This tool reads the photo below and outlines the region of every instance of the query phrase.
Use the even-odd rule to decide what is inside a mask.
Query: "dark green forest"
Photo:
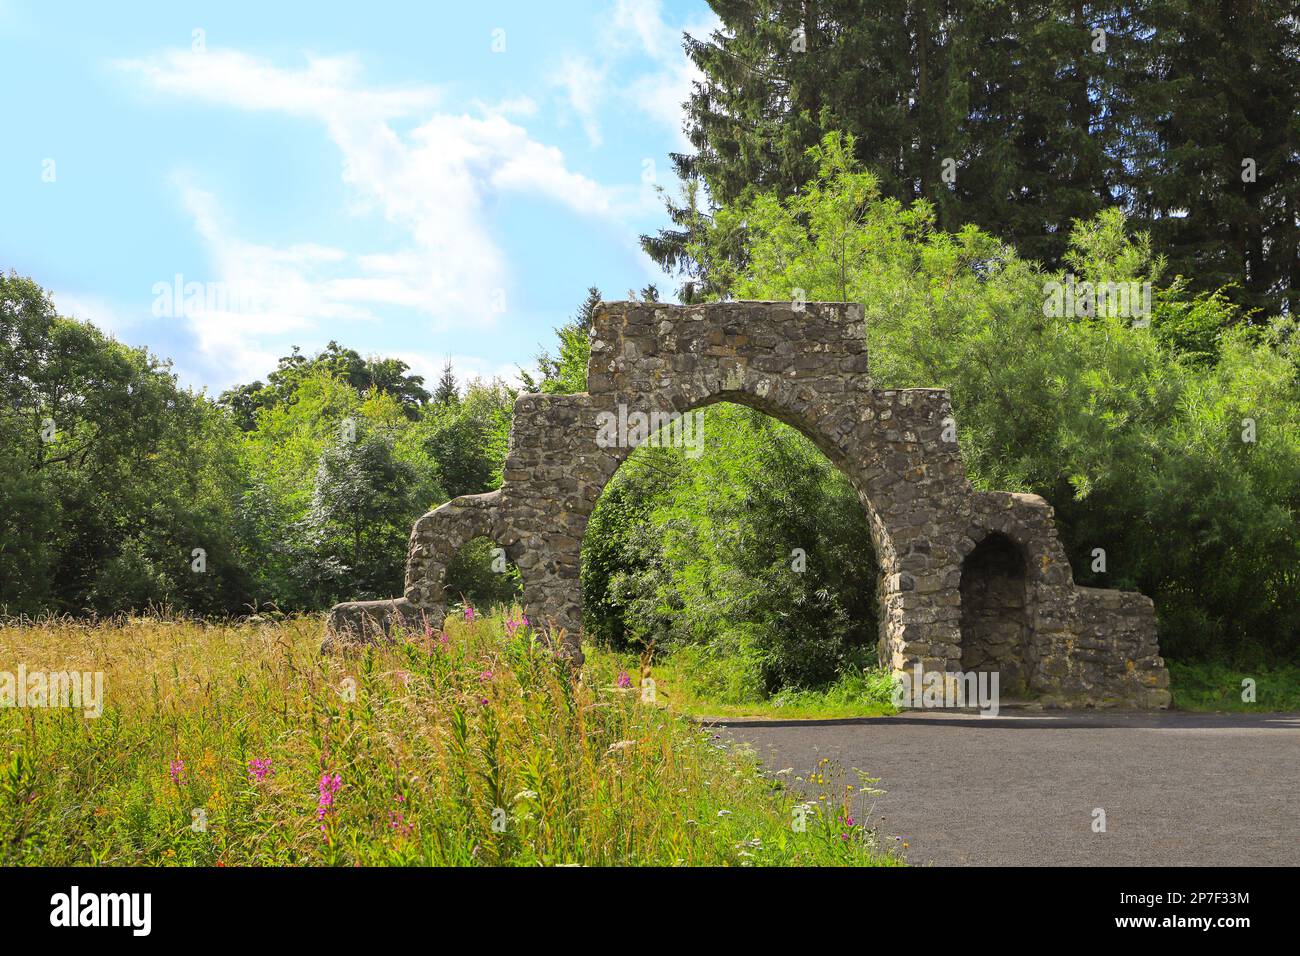
[[[791,196],[817,172],[809,151],[830,130],[853,136],[855,158],[876,176],[882,196],[909,203],[922,198],[933,205],[937,226],[950,232],[972,223],[1051,269],[1064,265],[1072,223],[1108,209],[1122,209],[1134,229],[1149,234],[1174,275],[1183,275],[1194,292],[1222,290],[1234,302],[1265,314],[1296,310],[1300,278],[1300,27],[1292,0],[820,0],[709,0],[725,28],[708,39],[686,39],[686,53],[703,74],[686,105],[686,129],[694,151],[670,157],[687,185],[685,199],[667,204],[674,225],[642,240],[647,252],[665,267],[682,273],[684,295],[717,291],[710,269],[687,248],[708,209],[768,191]],[[734,258],[742,246],[721,249]]]
[[[1300,647],[1300,371],[1295,314],[1300,274],[1300,27],[1289,4],[1150,1],[1128,4],[712,0],[725,31],[686,47],[704,74],[687,106],[687,132],[696,152],[674,157],[687,195],[664,200],[673,226],[642,241],[689,302],[725,298],[861,301],[875,386],[949,388],[970,477],[975,486],[1038,493],[1052,503],[1079,583],[1141,590],[1156,599],[1163,653],[1179,661],[1295,661]],[[427,383],[401,362],[333,344],[313,355],[294,349],[270,375],[214,397],[179,387],[167,361],[57,312],[37,279],[0,275],[0,612],[109,615],[159,606],[211,616],[322,610],[338,600],[399,595],[411,521],[449,498],[499,487],[515,392],[500,381]],[[846,479],[798,432],[751,409],[719,404],[707,409],[703,455],[643,446],[615,474],[592,517],[583,548],[584,621],[590,637],[616,648],[693,646],[743,664],[728,671],[752,690],[822,686],[875,653],[875,563],[861,505]],[[602,296],[591,288],[521,386],[550,394],[585,390],[591,317]],[[492,543],[481,540],[461,552],[451,589],[473,603],[509,600],[519,577],[493,566]],[[1053,315],[1050,290],[1075,282],[1149,288],[1150,309],[1136,315],[1089,308]]]

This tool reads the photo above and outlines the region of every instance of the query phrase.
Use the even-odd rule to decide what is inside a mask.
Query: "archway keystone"
[[[880,567],[879,659],[894,670],[960,671],[963,657],[962,577],[964,562],[990,534],[1012,543],[1023,558],[1023,636],[1026,690],[1048,705],[1168,706],[1168,678],[1157,647],[1153,604],[1140,594],[1076,587],[1047,503],[1037,496],[973,490],[966,478],[947,393],[941,389],[875,389],[869,377],[862,309],[852,303],[728,302],[689,306],[622,302],[603,304],[593,322],[587,393],[568,395],[522,394],[516,400],[502,488],[490,494],[458,497],[418,519],[411,535],[404,597],[393,601],[340,604],[329,613],[326,644],[387,636],[393,621],[439,626],[445,613],[441,578],[451,554],[472,537],[488,535],[501,544],[522,572],[526,614],[563,635],[558,651],[580,663],[580,549],[589,516],[603,488],[632,448],[607,441],[609,416],[626,409],[650,416],[679,415],[722,400],[752,406],[802,431],[851,480],[866,510]]]

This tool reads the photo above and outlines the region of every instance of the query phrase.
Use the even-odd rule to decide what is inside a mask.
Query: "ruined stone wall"
[[[632,302],[603,304],[593,324],[587,394],[518,396],[501,489],[490,494],[460,497],[419,518],[412,531],[404,597],[393,601],[338,605],[327,623],[327,646],[341,639],[371,639],[389,634],[392,622],[439,628],[445,611],[443,580],[451,556],[470,539],[484,534],[503,547],[522,573],[526,614],[562,634],[557,650],[580,662],[579,552],[589,516],[603,488],[632,448],[606,441],[608,421],[680,414],[720,401],[737,402],[766,412],[801,431],[848,476],[866,509],[880,566],[880,660],[899,671],[919,662],[928,670],[958,671],[962,661],[962,562],[990,533],[999,532],[1021,549],[1025,571],[1025,675],[1029,691],[1052,703],[1163,706],[1169,702],[1147,599],[1076,588],[1046,502],[1036,496],[973,491],[966,478],[948,397],[943,389],[876,390],[869,377],[861,307],[834,303],[747,302],[681,306]]]

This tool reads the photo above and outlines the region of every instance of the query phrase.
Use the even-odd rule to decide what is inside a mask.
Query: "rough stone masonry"
[[[941,389],[876,389],[869,378],[863,310],[856,304],[746,301],[685,306],[632,302],[604,303],[594,318],[587,393],[567,395],[522,394],[516,400],[502,487],[492,493],[458,497],[417,519],[410,538],[404,596],[395,600],[339,604],[328,616],[325,646],[387,638],[396,622],[409,629],[440,628],[445,614],[444,575],[452,556],[470,540],[484,535],[501,547],[522,572],[524,612],[556,636],[556,650],[580,665],[580,549],[589,516],[607,482],[632,448],[600,439],[612,415],[675,416],[720,401],[744,404],[769,414],[804,433],[852,482],[866,511],[879,564],[879,659],[897,672],[998,670],[1004,700],[1025,696],[1048,706],[1167,707],[1169,678],[1158,650],[1153,602],[1141,594],[1076,586],[1047,502],[1036,495],[974,491],[966,477],[947,392]]]

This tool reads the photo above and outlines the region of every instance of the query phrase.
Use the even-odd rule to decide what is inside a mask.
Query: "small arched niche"
[[[1028,605],[1025,558],[1022,549],[1008,537],[994,532],[982,540],[963,561],[960,585],[961,607],[961,667],[964,672],[998,672],[1000,694],[1024,692],[1030,684]]]

